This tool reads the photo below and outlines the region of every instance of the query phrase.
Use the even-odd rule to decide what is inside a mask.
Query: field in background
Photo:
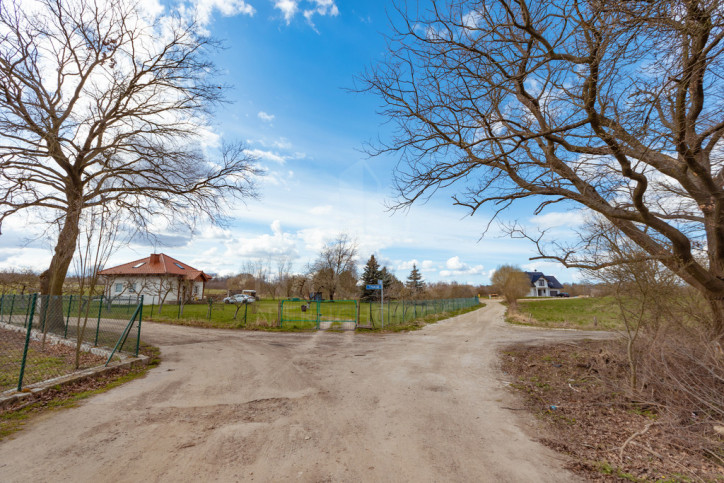
[[[220,328],[269,328],[278,327],[279,313],[281,300],[263,299],[239,308],[236,321],[234,317],[237,307],[233,304],[213,303],[210,311],[208,304],[185,305],[182,313],[178,305],[164,305],[160,313],[157,305],[144,306],[143,320],[194,326]],[[448,301],[394,301],[385,304],[382,313],[385,319],[385,328],[401,327],[415,327],[416,321],[435,314],[456,312],[463,307],[455,298]],[[316,329],[316,302],[300,301],[286,301],[285,318],[297,319],[293,322],[284,323],[282,328],[290,330]],[[321,302],[320,322],[333,322],[341,319],[351,321],[356,319],[356,307],[353,301]],[[380,304],[361,302],[359,306],[359,322],[361,326],[380,328]],[[307,305],[307,310],[302,312],[301,305]],[[476,308],[483,306],[476,304]]]
[[[583,298],[562,298],[550,299],[518,300],[518,314],[508,314],[509,322],[527,324],[550,328],[572,328],[586,330],[614,330],[623,329],[618,307],[614,297],[587,297]]]

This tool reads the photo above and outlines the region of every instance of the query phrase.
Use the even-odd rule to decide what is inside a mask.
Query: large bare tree
[[[357,272],[355,263],[357,255],[357,242],[345,233],[340,233],[332,240],[326,243],[310,268],[310,275],[312,275],[315,290],[326,290],[329,295],[329,300],[334,300],[335,294],[340,291],[347,295],[356,290]]]
[[[429,10],[418,12],[399,8],[387,60],[364,74],[365,88],[377,93],[384,101],[382,110],[398,128],[392,138],[373,152],[397,152],[402,157],[396,173],[400,207],[410,205],[444,187],[455,191],[454,202],[475,212],[487,204],[497,213],[514,202],[528,198],[536,203],[536,214],[554,202],[571,202],[600,214],[644,250],[647,256],[662,263],[707,297],[713,313],[712,339],[724,339],[724,197],[722,164],[724,45],[724,7],[720,0],[630,0],[614,2],[602,0],[493,0],[432,2]],[[541,254],[573,267],[590,266],[576,257],[576,246]]]
[[[0,221],[19,212],[33,210],[59,227],[57,241],[49,269],[43,274],[42,293],[59,294],[75,249],[82,211],[101,205],[126,212],[140,229],[159,216],[193,221],[200,215],[215,222],[228,198],[253,195],[253,177],[259,172],[240,145],[224,145],[217,159],[209,159],[200,146],[211,107],[222,100],[224,86],[218,85],[208,51],[216,47],[216,42],[201,35],[193,24],[176,15],[148,19],[134,0],[21,0],[8,0],[0,3],[0,211]]]

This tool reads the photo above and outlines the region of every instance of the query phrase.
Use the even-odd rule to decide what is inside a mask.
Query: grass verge
[[[157,347],[142,343],[140,352],[150,358],[148,365],[134,368],[121,368],[107,372],[97,377],[78,381],[65,385],[57,385],[36,396],[30,401],[23,400],[15,405],[0,410],[0,441],[23,429],[27,423],[51,411],[74,407],[80,402],[94,395],[105,392],[133,380],[144,376],[153,367],[157,366],[160,362],[160,351]]]
[[[541,300],[530,301],[518,300],[518,313],[508,313],[506,320],[511,323],[549,328],[567,328],[583,330],[616,330],[623,329],[617,304],[613,297],[589,297],[583,298]]]

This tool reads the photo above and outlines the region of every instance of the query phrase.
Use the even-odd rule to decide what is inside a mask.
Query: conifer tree
[[[419,294],[424,290],[425,284],[420,273],[415,264],[413,264],[412,270],[406,281],[406,287],[411,290],[415,294]]]
[[[377,284],[379,279],[383,279],[381,269],[373,253],[365,266],[362,276],[362,280],[361,295],[360,299],[364,301],[376,300],[379,299],[379,290],[369,290],[365,288],[369,284]]]

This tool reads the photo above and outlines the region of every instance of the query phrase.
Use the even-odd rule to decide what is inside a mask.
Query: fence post
[[[34,313],[35,305],[37,297],[37,293],[32,296],[32,300],[29,306],[31,307],[29,311],[30,313],[30,322],[27,328],[25,341],[22,358],[20,371],[18,379],[18,386],[17,390],[19,393],[22,389],[22,384],[23,380],[27,354],[29,345],[30,336],[32,328],[32,320]]]
[[[67,334],[71,309],[73,296],[72,293],[69,297],[69,302],[66,319],[64,334],[64,338],[67,338]]]
[[[102,309],[103,305],[103,295],[101,295],[100,298],[99,308],[98,312],[97,321],[97,325],[94,342],[94,346],[97,346],[99,334],[99,329],[101,314]],[[89,304],[90,304],[92,300],[89,295]]]
[[[26,307],[25,321],[23,325],[23,327],[26,327],[28,323],[28,318],[30,310],[30,303],[31,297],[29,294],[28,303]]]
[[[321,306],[321,302],[322,301],[318,300],[316,302],[317,307],[316,320],[316,329],[319,330],[320,326],[320,316]]]
[[[13,316],[14,308],[15,294],[12,294],[11,301],[10,309],[8,319],[8,323],[12,324],[12,320]]]
[[[4,292],[0,297],[0,322],[4,321],[3,320],[4,310],[4,294],[5,296]],[[12,312],[10,315],[10,319],[12,320]]]
[[[245,310],[244,315],[244,325],[246,328],[247,322],[248,304],[249,303],[245,303],[244,306]],[[281,317],[280,320],[279,326],[281,327]]]
[[[355,322],[355,326],[356,328],[359,324],[360,314],[360,307],[359,300],[355,300],[356,316]]]
[[[140,308],[138,321],[137,338],[136,348],[135,352],[135,356],[138,357],[139,350],[140,346],[141,326],[143,311],[143,295],[141,295],[140,298]]]

